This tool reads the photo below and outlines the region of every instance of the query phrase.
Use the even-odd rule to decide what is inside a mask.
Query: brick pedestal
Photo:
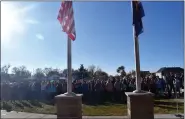
[[[57,114],[57,119],[82,119],[82,94],[77,94],[74,96],[71,95],[71,96],[63,94],[59,95],[58,94],[55,98],[56,102]]]
[[[127,95],[127,101],[128,117],[130,119],[154,119],[154,107],[153,94],[149,92],[141,93],[126,92],[125,94]]]

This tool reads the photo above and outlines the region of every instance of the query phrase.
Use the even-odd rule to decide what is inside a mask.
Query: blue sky
[[[26,65],[31,71],[39,67],[43,68],[46,67],[60,68],[62,69],[67,67],[67,38],[66,33],[62,32],[61,27],[57,19],[58,11],[60,6],[60,2],[3,2],[1,10],[1,32],[1,64],[10,64],[14,66]],[[77,38],[72,44],[72,65],[74,69],[78,68],[82,63],[86,67],[93,64],[99,67],[110,74],[116,74],[116,70],[118,66],[124,65],[127,71],[135,69],[134,54],[134,48],[132,24],[132,18],[130,2],[74,2],[74,13],[76,28]],[[139,37],[140,51],[140,58],[141,70],[148,70],[153,72],[164,66],[178,66],[183,67],[183,43],[183,2],[142,2],[146,15],[143,19],[144,31]]]

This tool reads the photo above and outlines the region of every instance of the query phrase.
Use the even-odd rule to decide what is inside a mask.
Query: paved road
[[[32,113],[20,112],[16,112],[14,111],[8,112],[4,110],[1,110],[1,118],[3,119],[8,118],[12,118],[27,119],[33,118],[42,119],[56,119],[57,117],[56,115],[40,114]],[[127,119],[127,117],[125,116],[83,116],[83,119]],[[177,117],[173,114],[159,114],[161,115],[157,115],[153,116],[155,117],[155,119],[180,119],[179,117]],[[180,118],[182,119],[184,119],[184,118]],[[183,115],[182,113],[181,115]]]

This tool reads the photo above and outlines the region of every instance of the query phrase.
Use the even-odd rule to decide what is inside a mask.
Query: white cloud
[[[26,23],[31,24],[36,24],[40,23],[36,20],[32,19],[29,19],[25,20]]]
[[[44,36],[41,34],[36,34],[36,38],[40,40],[44,40]]]
[[[18,37],[24,35],[25,32],[27,27],[25,23],[25,19],[28,19],[28,17],[30,18],[29,14],[35,7],[35,5],[34,4],[26,6],[21,6],[19,5],[15,2],[1,2],[1,44],[3,47],[7,47],[9,48],[14,47],[19,44],[20,38]],[[33,24],[33,21],[32,22]]]

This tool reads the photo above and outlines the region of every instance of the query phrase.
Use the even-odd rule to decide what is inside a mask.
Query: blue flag
[[[146,16],[145,15],[143,7],[140,1],[132,1],[133,16],[133,23],[135,31],[135,36],[138,37],[143,31],[142,17]]]

